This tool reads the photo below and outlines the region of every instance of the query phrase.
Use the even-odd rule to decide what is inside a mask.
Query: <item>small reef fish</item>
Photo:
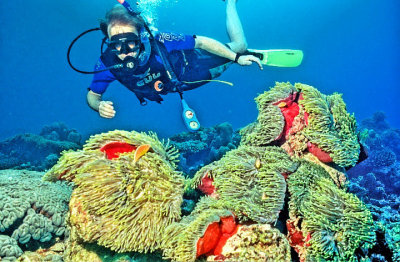
[[[149,146],[151,145],[146,144],[145,145],[141,145],[136,149],[134,157],[134,163],[135,163],[145,154],[149,151],[151,147]]]
[[[256,169],[260,169],[261,165],[261,161],[260,158],[257,158],[255,161],[255,167]]]

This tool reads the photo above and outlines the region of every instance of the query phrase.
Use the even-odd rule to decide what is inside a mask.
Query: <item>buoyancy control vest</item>
[[[126,70],[116,69],[110,69],[110,71],[120,83],[126,87],[136,95],[142,105],[148,104],[147,103],[146,99],[152,101],[159,103],[164,99],[160,96],[172,92],[177,92],[176,88],[169,78],[161,59],[157,52],[152,52],[147,63],[144,65],[139,67],[132,73]],[[108,47],[100,58],[104,65],[108,67],[122,62]],[[158,44],[160,51],[164,53],[167,57],[169,55],[166,49],[162,44]],[[171,54],[175,56],[180,54]],[[152,43],[152,48],[153,46],[155,43]],[[155,51],[155,48],[151,49]]]

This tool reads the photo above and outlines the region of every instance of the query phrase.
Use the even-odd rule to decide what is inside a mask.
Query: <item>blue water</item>
[[[294,0],[239,0],[238,7],[250,48],[263,49],[288,48],[303,50],[306,56],[300,68],[279,68],[267,67],[261,72],[257,66],[245,67],[233,66],[219,79],[234,82],[234,87],[211,83],[185,94],[186,101],[196,110],[199,119],[204,126],[211,126],[228,120],[236,129],[254,121],[258,113],[253,98],[279,81],[301,82],[313,85],[326,94],[342,92],[349,111],[354,112],[358,121],[370,116],[377,110],[385,111],[389,123],[394,127],[400,127],[400,121],[398,105],[400,76],[400,22],[400,2],[396,0],[375,1],[369,0],[338,1]],[[135,96],[118,83],[113,83],[105,95],[105,99],[113,101],[118,112],[113,120],[102,119],[86,105],[86,95],[91,76],[78,74],[69,68],[66,58],[67,48],[73,38],[84,30],[98,26],[98,19],[103,17],[106,11],[115,4],[114,0],[9,1],[1,0],[0,5],[0,56],[2,63],[0,67],[0,140],[20,133],[27,132],[38,133],[44,125],[60,120],[85,135],[116,129],[139,130],[153,130],[166,137],[186,130],[181,118],[179,97],[175,94],[167,95],[162,105],[148,103],[146,107],[140,106]],[[226,42],[224,3],[220,0],[168,0],[161,4],[156,10],[158,28],[162,31],[173,31],[188,34],[204,35]],[[72,54],[73,63],[85,70],[90,70],[98,59],[100,46],[101,33],[93,33],[78,43]]]

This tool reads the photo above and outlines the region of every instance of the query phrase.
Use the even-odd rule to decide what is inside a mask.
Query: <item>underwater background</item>
[[[96,261],[99,256],[104,261],[161,261],[161,254],[145,257],[140,254],[143,243],[153,245],[146,234],[136,234],[137,240],[128,248],[122,245],[124,232],[107,235],[88,224],[82,227],[87,238],[102,235],[105,239],[97,239],[99,245],[108,246],[114,251],[140,251],[126,256],[88,245],[83,253],[70,242],[62,243],[70,234],[65,218],[68,211],[72,214],[68,224],[79,227],[87,219],[74,209],[74,204],[88,201],[87,212],[94,212],[89,205],[105,199],[89,181],[103,182],[106,189],[109,185],[105,178],[112,177],[120,172],[130,175],[140,170],[157,170],[157,181],[171,181],[163,190],[175,196],[171,202],[164,202],[174,219],[184,216],[170,233],[176,237],[179,231],[185,240],[194,236],[185,231],[190,225],[191,214],[203,216],[209,208],[220,217],[234,210],[240,219],[272,224],[274,219],[276,228],[257,228],[255,232],[287,233],[292,249],[287,252],[286,237],[276,241],[278,251],[297,262],[308,255],[325,254],[327,261],[346,261],[351,257],[360,261],[400,261],[400,121],[398,104],[400,75],[400,2],[396,0],[376,1],[293,1],[239,0],[237,5],[250,49],[301,49],[304,53],[303,63],[297,68],[265,67],[261,72],[256,64],[249,67],[232,66],[218,79],[234,83],[233,87],[219,83],[210,83],[185,93],[185,99],[195,111],[203,128],[200,132],[188,133],[181,117],[181,104],[178,94],[168,94],[161,105],[154,102],[142,107],[133,93],[115,81],[108,89],[103,98],[114,102],[117,113],[114,119],[103,119],[86,105],[86,93],[93,76],[76,73],[68,65],[66,55],[69,44],[81,32],[98,26],[106,11],[116,4],[114,0],[52,1],[29,2],[18,0],[0,2],[0,56],[3,62],[0,68],[0,127],[0,260],[9,261],[38,258],[56,261]],[[209,36],[223,42],[229,41],[225,29],[225,3],[220,0],[141,0],[144,12],[160,31]],[[217,174],[212,178],[223,196],[224,184],[228,189],[247,181],[231,170],[242,164],[257,174],[268,168],[279,170],[278,180],[273,182],[288,190],[271,195],[278,203],[271,221],[240,214],[253,199],[252,192],[269,185],[244,186],[236,191],[246,200],[228,199],[231,211],[212,210],[219,204],[205,198],[212,190],[200,184],[211,170]],[[275,133],[268,106],[257,108],[262,103],[268,104],[262,95],[276,98],[288,90],[305,94],[305,101],[326,103],[332,106],[327,116],[335,123],[316,133],[312,124],[308,125],[309,102],[303,102],[305,125],[291,133],[286,125],[281,127],[288,136],[284,139]],[[90,71],[99,58],[102,34],[96,31],[81,38],[72,49],[71,60],[78,69]],[[320,160],[327,156],[301,140],[301,128],[313,139],[322,143],[326,131],[339,141],[332,149],[333,160],[330,166],[302,155],[307,150]],[[350,215],[327,230],[322,225],[321,236],[306,227],[314,222],[321,223],[320,210],[331,210],[332,205]],[[97,151],[107,138],[127,140],[137,146],[132,152],[122,146],[128,155],[121,157]],[[306,192],[319,201],[330,204],[327,209],[301,206],[293,212],[296,193]],[[174,241],[168,242],[163,256],[183,261],[193,261],[181,254]],[[358,160],[359,141],[368,153],[368,158],[350,169]],[[296,146],[307,149],[299,155],[305,159],[297,163],[287,157],[300,150]],[[139,134],[134,131],[153,131],[161,138],[170,138],[166,145],[151,134]],[[129,192],[154,196],[153,191],[141,188],[138,192],[127,186]],[[104,157],[117,158],[118,168],[113,164],[101,165]],[[266,117],[265,126],[255,124],[240,130],[256,120],[257,116]],[[297,179],[314,181],[304,188],[296,184]],[[144,207],[147,217],[158,221],[151,208]],[[61,179],[75,183],[74,187],[68,182],[42,182],[43,171],[47,180],[52,181]],[[183,189],[183,174],[186,183],[197,186],[196,190]],[[140,145],[144,140],[154,150],[149,154]],[[309,234],[303,236],[304,241],[295,241],[300,229]],[[262,147],[267,147],[264,155],[250,147]],[[322,249],[315,249],[317,237],[321,237]],[[354,114],[359,129],[354,129],[353,118],[346,113]],[[306,222],[301,226],[296,217],[304,216]],[[335,92],[343,94],[344,105]],[[179,156],[169,145],[175,146],[180,152]],[[138,223],[146,233],[146,223]],[[330,234],[337,231],[334,242]],[[73,190],[76,196],[69,201]],[[149,238],[160,240],[161,235]],[[96,253],[96,259],[87,257]],[[106,243],[110,238],[115,245]],[[273,105],[282,109],[281,103]],[[333,181],[327,182],[330,174]]]
[[[376,111],[384,111],[390,124],[399,128],[400,122],[398,103],[400,75],[400,24],[398,20],[400,13],[400,2],[395,0],[312,1],[288,1],[240,0],[237,5],[250,48],[273,49],[286,48],[304,50],[304,62],[299,68],[282,68],[266,67],[261,72],[256,65],[249,67],[232,66],[219,79],[234,82],[234,87],[216,83],[211,83],[184,94],[188,104],[195,110],[202,125],[207,127],[224,122],[230,122],[236,130],[255,120],[257,113],[253,98],[273,85],[277,81],[303,82],[316,87],[322,92],[328,94],[335,92],[343,93],[349,112],[354,112],[358,121],[369,117]],[[28,1],[0,1],[0,56],[3,63],[0,70],[0,109],[2,113],[0,120],[0,140],[18,133],[29,132],[37,133],[45,124],[61,121],[76,129],[87,137],[91,134],[114,129],[154,130],[161,136],[169,136],[186,130],[181,118],[181,107],[178,94],[167,95],[162,105],[151,103],[144,107],[139,104],[134,94],[118,83],[113,83],[104,96],[115,103],[117,114],[113,120],[102,119],[86,105],[86,93],[92,76],[78,74],[68,66],[66,56],[67,49],[71,41],[84,30],[98,26],[98,21],[117,2],[112,0],[60,1],[43,0],[39,3]],[[225,29],[225,6],[222,0],[205,0],[155,1],[143,1],[154,11],[155,23],[159,30],[208,36],[224,42],[228,41]],[[91,70],[99,57],[102,34],[96,31],[80,39],[71,52],[71,58],[74,65],[83,70]]]

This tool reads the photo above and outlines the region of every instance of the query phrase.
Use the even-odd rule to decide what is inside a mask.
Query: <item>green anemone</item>
[[[308,138],[310,142],[316,145],[323,150],[329,153],[334,163],[342,167],[353,166],[358,161],[360,149],[356,128],[356,121],[354,115],[350,115],[347,111],[341,95],[336,93],[332,95],[328,96],[321,94],[316,88],[299,83],[294,86],[301,91],[303,95],[304,100],[299,100],[299,104],[303,106],[308,115],[308,125],[301,132]]]
[[[63,180],[73,181],[76,174],[81,172],[81,170],[86,165],[93,161],[101,159],[106,159],[104,152],[100,150],[103,146],[113,142],[121,142],[136,146],[147,144],[151,146],[151,150],[167,161],[171,166],[171,168],[176,168],[178,162],[179,154],[177,149],[171,145],[169,140],[165,141],[164,140],[160,141],[155,133],[150,132],[147,134],[143,132],[139,133],[134,131],[129,132],[120,130],[116,130],[105,133],[97,134],[90,137],[84,146],[82,150],[76,151],[68,150],[70,151],[63,151],[59,161],[44,175],[43,179],[47,181],[55,181],[59,179],[65,179]]]
[[[199,185],[202,177],[207,173],[213,180],[213,184],[216,188],[216,192],[223,206],[234,212],[238,219],[242,221],[251,220],[262,223],[272,223],[276,221],[279,213],[283,208],[286,189],[286,183],[283,174],[293,172],[297,168],[297,164],[293,162],[282,148],[270,146],[268,147],[262,147],[240,146],[240,147],[227,153],[222,159],[200,169],[196,174],[193,180],[193,184],[195,187]]]
[[[189,216],[183,217],[181,221],[173,223],[167,228],[163,237],[162,246],[164,258],[180,262],[188,262],[195,261],[197,257],[197,242],[204,234],[211,223],[220,222],[221,217],[233,216],[232,212],[224,208],[219,201],[209,197],[203,197],[197,204],[195,209]]]
[[[143,156],[139,161],[135,162],[132,154],[124,154],[120,156],[119,161],[111,164],[106,160],[98,160],[87,165],[74,179],[75,187],[74,193],[84,212],[88,214],[92,220],[81,233],[80,237],[89,242],[96,241],[98,244],[119,252],[133,251],[144,252],[153,251],[159,248],[161,238],[167,226],[180,219],[180,207],[182,202],[183,188],[183,178],[180,173],[173,171],[168,163],[156,154],[150,152]]]
[[[303,218],[302,227],[303,234],[311,237],[306,246],[307,259],[311,261],[319,261],[323,260],[332,261],[354,261],[354,254],[357,249],[362,247],[368,249],[375,243],[375,235],[373,222],[371,213],[363,203],[354,195],[338,188],[331,179],[325,178],[319,178],[308,188],[309,194],[300,209],[300,214]]]
[[[73,230],[80,239],[86,242],[93,242],[119,252],[127,252],[131,251],[146,252],[153,251],[159,248],[161,239],[165,229],[171,223],[180,219],[180,207],[182,202],[184,178],[180,172],[175,171],[178,157],[177,149],[159,140],[153,132],[149,134],[116,130],[107,133],[95,135],[90,138],[81,150],[64,152],[57,164],[45,174],[47,180],[62,179],[73,181],[75,186],[70,206],[73,211],[70,220]],[[115,142],[122,143],[121,145],[130,144],[134,150],[130,152],[117,153],[117,157],[111,159],[100,149]],[[138,157],[135,150],[144,145],[150,145],[150,150],[146,152],[142,151]]]

